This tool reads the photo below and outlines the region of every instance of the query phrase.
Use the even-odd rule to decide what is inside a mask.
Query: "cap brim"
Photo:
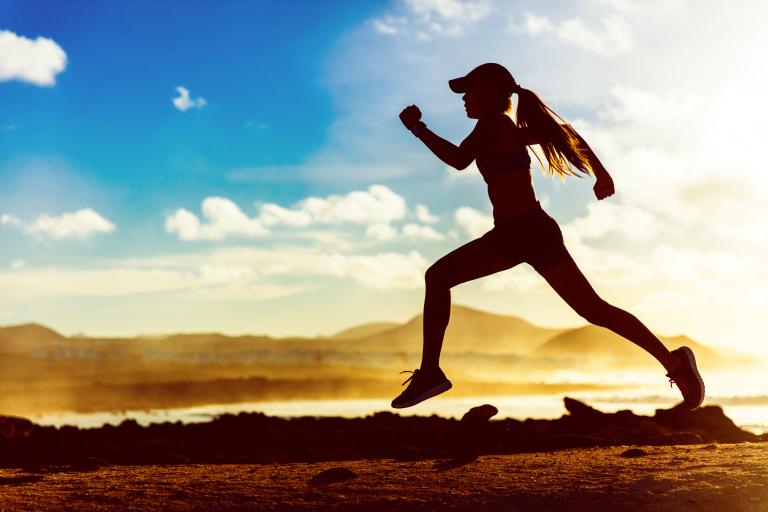
[[[455,79],[449,80],[448,84],[451,90],[456,93],[462,93],[467,92],[468,81],[466,77],[461,77]]]

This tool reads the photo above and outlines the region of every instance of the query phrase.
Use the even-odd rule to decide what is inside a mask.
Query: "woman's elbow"
[[[452,167],[453,167],[459,171],[461,171],[465,169],[472,163],[474,159],[460,159],[453,162]]]

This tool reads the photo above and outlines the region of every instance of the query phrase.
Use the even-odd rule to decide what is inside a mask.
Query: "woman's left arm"
[[[613,181],[610,175],[593,151],[586,142],[575,130],[571,125],[566,124],[562,126],[571,133],[578,141],[580,146],[585,150],[590,167],[596,177],[596,182],[593,188],[595,194],[598,200],[611,196],[615,193],[615,189]]]

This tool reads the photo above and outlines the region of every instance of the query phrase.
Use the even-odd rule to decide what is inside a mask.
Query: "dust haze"
[[[112,338],[66,337],[37,323],[0,328],[0,414],[24,416],[57,412],[113,412],[261,401],[364,398],[389,400],[400,391],[401,371],[418,367],[421,353],[422,319],[419,314],[403,324],[381,322],[352,327],[330,337],[308,338],[273,338],[266,336],[227,336],[215,333],[178,334],[160,337]],[[639,348],[610,331],[591,325],[573,329],[541,328],[515,317],[497,315],[454,305],[440,363],[454,383],[453,396],[528,395],[594,391],[623,391],[639,384],[623,376],[660,373],[655,361]],[[683,336],[661,338],[670,348],[686,344],[694,349],[703,372],[719,369],[755,368],[761,363],[752,356],[722,353]]]

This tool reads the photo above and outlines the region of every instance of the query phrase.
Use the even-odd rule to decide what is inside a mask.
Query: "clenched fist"
[[[612,178],[606,173],[605,173],[598,176],[595,184],[593,190],[598,200],[601,200],[614,194],[615,192],[614,184]]]
[[[412,128],[421,120],[421,113],[419,109],[416,105],[410,105],[404,109],[399,115],[400,118],[405,127],[410,130]]]

